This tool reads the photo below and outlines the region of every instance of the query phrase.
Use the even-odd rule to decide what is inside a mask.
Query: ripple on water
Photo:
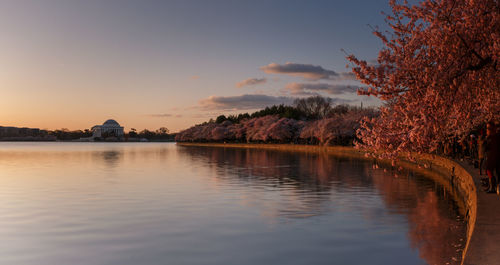
[[[395,177],[382,169],[374,169],[370,163],[348,159],[337,159],[321,154],[298,154],[274,151],[236,149],[183,147],[162,143],[135,144],[123,143],[8,143],[0,147],[0,246],[0,264],[281,264],[447,264],[458,264],[456,249],[462,248],[459,239],[465,237],[463,218],[455,205],[439,186],[417,175]]]

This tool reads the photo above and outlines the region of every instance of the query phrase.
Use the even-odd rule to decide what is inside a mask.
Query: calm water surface
[[[196,147],[182,147],[169,143],[0,143],[0,264],[35,264],[39,265],[68,264],[285,264],[447,264],[457,264],[465,241],[465,225],[462,217],[448,194],[438,185],[417,175],[406,173],[395,174],[381,169],[374,169],[370,162],[335,158],[322,154],[307,154],[257,150]]]

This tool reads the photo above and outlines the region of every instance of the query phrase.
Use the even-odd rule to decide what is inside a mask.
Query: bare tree
[[[328,115],[331,109],[332,99],[328,97],[327,98],[320,96],[314,96],[312,97],[296,99],[294,102],[295,107],[300,111],[306,114],[308,118],[317,119],[325,117]]]

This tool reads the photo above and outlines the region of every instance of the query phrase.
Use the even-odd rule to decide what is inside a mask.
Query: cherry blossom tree
[[[261,117],[252,119],[245,123],[243,127],[246,127],[246,137],[248,142],[253,141],[260,141],[265,142],[271,139],[267,133],[267,129],[272,126],[271,125],[279,120],[279,116],[275,115],[269,115]]]
[[[303,122],[292,119],[282,118],[272,124],[267,128],[266,133],[269,139],[282,143],[290,143],[298,137],[298,132],[301,128],[303,126]]]
[[[375,29],[374,34],[380,38],[385,46],[379,53],[376,65],[351,55],[346,58],[354,64],[353,71],[359,80],[369,86],[365,89],[359,90],[358,94],[377,97],[386,102],[379,117],[364,120],[358,133],[360,139],[359,146],[372,148],[392,157],[400,151],[429,152],[436,150],[440,142],[451,136],[460,136],[471,131],[472,129],[490,119],[500,120],[500,76],[498,71],[500,51],[500,8],[498,0],[425,0],[416,5],[411,5],[406,2],[400,4],[391,0],[392,14],[387,15],[386,20],[392,30],[384,32]]]
[[[244,119],[235,124],[228,120],[221,123],[211,122],[200,124],[179,132],[176,136],[176,141],[185,142],[260,142],[287,143],[302,143],[328,145],[350,145],[355,136],[355,132],[359,127],[360,122],[363,117],[374,117],[378,113],[372,109],[359,109],[353,108],[342,114],[337,114],[330,117],[312,121],[304,121],[287,118],[281,118],[277,115],[270,115],[249,119]]]

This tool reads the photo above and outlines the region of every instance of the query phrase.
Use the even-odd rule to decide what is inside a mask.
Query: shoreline
[[[138,141],[82,141],[78,139],[74,140],[42,140],[22,139],[17,139],[13,140],[9,139],[0,139],[0,142],[71,142],[92,143],[141,143],[145,143],[149,142],[154,143],[165,142],[172,143],[176,143],[175,141],[165,140],[158,140]]]
[[[460,208],[462,208],[465,219],[467,223],[466,241],[462,254],[461,264],[475,264],[468,259],[472,236],[474,231],[477,230],[476,226],[478,197],[477,190],[472,173],[457,162],[440,156],[428,154],[416,155],[416,160],[414,162],[402,159],[396,162],[396,167],[400,166],[406,169],[422,174],[443,186],[454,198]],[[391,160],[375,158],[366,156],[364,151],[352,147],[342,146],[329,146],[307,145],[285,144],[254,144],[224,143],[195,143],[177,142],[177,145],[182,146],[214,147],[221,148],[240,148],[263,149],[290,152],[324,153],[338,157],[346,157],[373,161],[391,167]],[[474,250],[479,249],[475,245]],[[487,229],[483,227],[479,229]]]

